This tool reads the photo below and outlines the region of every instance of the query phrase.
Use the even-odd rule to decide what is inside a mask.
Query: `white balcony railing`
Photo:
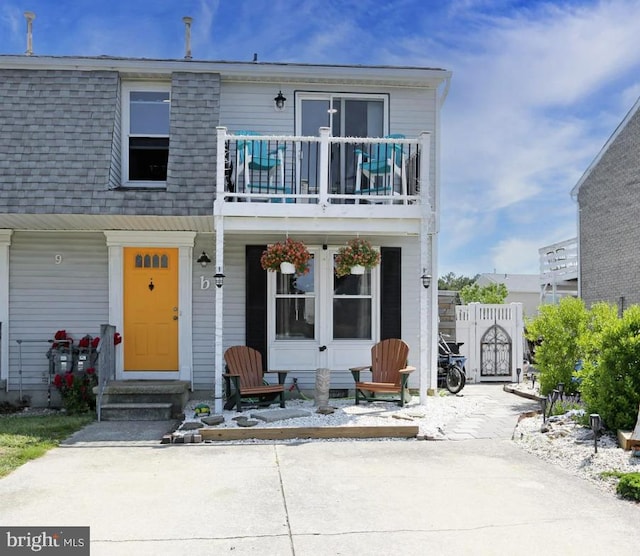
[[[550,245],[539,249],[540,271],[540,281],[541,285],[550,284],[557,284],[566,280],[575,280],[578,276],[578,250],[577,237]]]
[[[421,176],[428,176],[428,156],[422,158],[420,153],[429,152],[429,133],[424,133],[418,138],[408,139],[403,136],[393,136],[386,138],[347,138],[329,136],[329,128],[321,128],[318,137],[267,135],[245,132],[229,133],[225,127],[218,127],[218,152],[225,152],[225,157],[219,156],[217,163],[217,199],[227,202],[256,202],[322,204],[353,204],[364,203],[406,205],[419,203],[420,197]]]

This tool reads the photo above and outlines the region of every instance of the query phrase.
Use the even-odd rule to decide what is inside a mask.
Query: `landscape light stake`
[[[540,401],[541,408],[543,419],[543,423],[546,423],[546,414],[547,402],[547,398],[541,398]]]
[[[517,384],[519,384],[520,378],[520,377],[522,370],[521,368],[517,368],[516,370],[517,378]]]
[[[594,453],[597,453],[597,445],[598,433],[601,427],[602,420],[599,414],[590,414],[590,424],[592,429],[594,433]]]
[[[550,417],[552,413],[554,404],[558,400],[559,394],[560,394],[558,389],[554,389],[552,392],[551,397],[551,402],[550,404],[548,416]]]

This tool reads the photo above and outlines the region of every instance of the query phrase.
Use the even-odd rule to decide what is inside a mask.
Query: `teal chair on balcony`
[[[261,193],[272,194],[277,193],[292,194],[291,188],[285,186],[284,171],[286,145],[263,140],[247,139],[238,139],[236,154],[236,184],[240,183],[242,177],[244,181],[244,191],[250,193]],[[235,135],[248,137],[262,135],[254,131],[237,131]],[[281,202],[281,199],[271,198],[272,202]],[[287,202],[293,202],[293,199],[287,199]]]
[[[407,183],[405,165],[405,151],[403,145],[399,143],[380,143],[371,145],[371,150],[368,152],[361,149],[355,149],[357,162],[355,194],[371,197],[380,196],[389,196],[397,194],[395,187],[396,177],[399,178],[402,196],[407,194]],[[403,134],[389,134],[384,139],[405,139]],[[363,183],[362,177],[366,177],[366,187]],[[391,202],[389,199],[380,202]],[[376,200],[367,199],[372,203]]]

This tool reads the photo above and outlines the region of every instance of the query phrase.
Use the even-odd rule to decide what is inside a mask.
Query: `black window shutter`
[[[402,300],[401,273],[401,248],[397,247],[381,247],[381,267],[380,271],[381,279],[381,300],[380,321],[381,340],[392,338],[402,338],[401,304]]]
[[[245,341],[246,345],[257,350],[262,354],[264,371],[267,367],[267,288],[266,271],[262,269],[260,262],[261,256],[267,245],[262,246],[248,245],[246,249],[246,270],[245,324],[246,336]]]

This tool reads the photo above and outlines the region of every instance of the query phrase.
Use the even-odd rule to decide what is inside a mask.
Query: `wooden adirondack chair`
[[[278,385],[265,384],[261,353],[254,349],[246,346],[234,346],[227,349],[224,354],[227,372],[223,376],[225,381],[226,403],[224,407],[227,411],[235,406],[238,412],[242,411],[242,398],[258,398],[258,405],[270,405],[279,394],[280,407],[285,408],[284,387],[287,371],[278,371]],[[231,387],[233,383],[233,392]]]
[[[355,381],[355,389],[356,393],[355,404],[359,404],[360,399],[370,402],[377,401],[397,401],[401,407],[405,404],[405,391],[407,387],[409,374],[416,368],[407,365],[407,360],[409,348],[405,342],[399,339],[386,339],[373,346],[371,350],[371,365],[361,367],[349,368]],[[369,382],[360,380],[360,372],[370,369],[373,379]],[[374,397],[378,394],[399,394],[399,399],[379,398]],[[366,392],[371,392],[368,396]]]

